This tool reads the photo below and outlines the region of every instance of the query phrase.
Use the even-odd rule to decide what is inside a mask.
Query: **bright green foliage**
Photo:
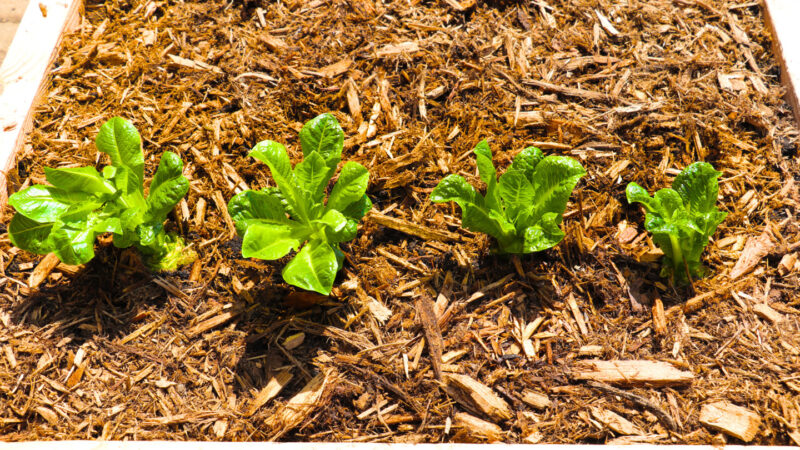
[[[700,261],[701,254],[718,225],[725,219],[727,213],[719,211],[716,206],[718,191],[718,177],[722,174],[705,162],[696,162],[684,169],[674,180],[671,188],[658,190],[652,198],[645,189],[633,182],[629,183],[626,189],[628,203],[640,202],[646,209],[645,228],[653,234],[653,240],[664,253],[662,276],[670,276],[680,282],[687,282],[687,273],[693,277],[703,276],[704,269]]]
[[[135,127],[123,118],[114,117],[102,126],[96,140],[98,150],[109,155],[112,164],[103,169],[102,174],[93,167],[63,168],[57,169],[45,168],[46,179],[52,185],[34,185],[10,196],[9,202],[17,211],[8,228],[10,239],[19,248],[40,254],[55,253],[62,262],[75,265],[86,263],[94,257],[94,242],[97,234],[112,232],[115,246],[124,248],[134,245],[144,254],[149,265],[156,270],[175,270],[178,266],[192,261],[197,255],[192,251],[187,251],[181,238],[164,232],[163,225],[167,215],[187,192],[189,187],[188,181],[182,174],[183,164],[179,156],[165,151],[150,185],[149,195],[145,198],[143,185],[144,163],[140,137]]]
[[[345,163],[326,203],[324,203],[326,188],[341,159],[344,137],[342,129],[333,115],[325,113],[304,124],[299,136],[304,159],[293,168],[286,150],[282,144],[271,141],[262,141],[253,148],[249,155],[267,164],[277,187],[244,191],[233,197],[228,204],[229,213],[235,222],[237,231],[243,237],[242,256],[269,260],[279,259],[293,250],[300,250],[283,269],[283,278],[289,284],[326,295],[330,293],[336,274],[342,265],[343,255],[338,244],[355,239],[358,221],[373,207],[366,193],[369,173],[363,166],[354,162]]]
[[[562,240],[565,234],[559,227],[569,197],[578,181],[586,172],[577,161],[569,157],[553,156],[544,157],[538,148],[528,147],[518,154],[510,167],[498,180],[492,161],[492,154],[486,141],[482,141],[475,148],[480,179],[487,185],[486,195],[482,195],[460,175],[448,175],[434,189],[431,195],[431,201],[439,203],[453,201],[459,205],[462,211],[462,225],[468,229],[485,233],[495,237],[500,252],[517,254],[541,251],[552,247]]]

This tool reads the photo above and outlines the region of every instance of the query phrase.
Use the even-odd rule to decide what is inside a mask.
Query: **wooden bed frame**
[[[18,27],[16,34],[0,69],[0,208],[7,202],[7,173],[14,166],[16,154],[23,145],[31,126],[35,102],[47,80],[50,67],[58,52],[63,35],[79,24],[82,0],[31,0]]]

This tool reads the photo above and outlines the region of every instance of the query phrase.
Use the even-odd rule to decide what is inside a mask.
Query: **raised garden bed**
[[[196,263],[174,273],[150,273],[134,251],[115,249],[106,238],[95,247],[97,257],[84,267],[68,266],[13,248],[7,238],[2,241],[3,294],[1,298],[0,423],[4,439],[192,439],[390,442],[495,441],[538,443],[713,443],[800,444],[798,264],[798,130],[779,81],[780,71],[761,9],[756,2],[674,0],[611,2],[447,2],[189,2],[119,1],[89,2],[77,31],[66,36],[7,184],[9,193],[44,180],[43,167],[106,165],[92,143],[101,123],[115,115],[130,118],[142,134],[148,180],[164,150],[181,154],[192,189],[166,222],[200,253]],[[301,159],[297,134],[305,120],[331,110],[345,129],[344,160],[361,162],[372,174],[368,193],[375,205],[352,242],[343,245],[346,262],[328,298],[290,289],[279,276],[283,263],[244,259],[225,204],[238,190],[268,186],[267,168],[245,154],[264,138],[286,143],[293,161]],[[535,144],[547,154],[575,156],[588,171],[573,195],[562,225],[567,237],[552,250],[516,258],[491,254],[488,237],[459,228],[461,211],[452,204],[432,205],[428,195],[445,174],[460,174],[479,184],[472,150],[481,139],[489,140],[501,173],[521,148]],[[625,201],[625,185],[633,180],[651,191],[667,186],[680,170],[701,159],[721,170],[719,206],[728,213],[703,258],[711,273],[688,287],[674,287],[659,275],[658,253],[643,226],[642,209]]]

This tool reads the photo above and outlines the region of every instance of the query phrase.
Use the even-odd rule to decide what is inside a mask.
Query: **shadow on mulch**
[[[146,310],[162,306],[172,300],[166,291],[152,282],[153,277],[133,252],[101,245],[96,247],[96,257],[71,277],[65,277],[64,282],[53,284],[44,283],[41,288],[26,296],[11,309],[11,320],[18,324],[24,323],[42,328],[56,327],[55,335],[71,338],[73,342],[80,344],[97,336],[112,339],[123,336],[132,331],[147,317]]]

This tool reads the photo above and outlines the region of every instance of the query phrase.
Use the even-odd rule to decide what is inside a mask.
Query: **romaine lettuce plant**
[[[652,198],[645,189],[633,182],[627,185],[626,194],[629,203],[640,202],[646,210],[645,228],[653,234],[653,240],[664,253],[661,276],[669,276],[679,282],[687,282],[689,277],[702,277],[705,271],[700,261],[702,252],[718,226],[725,218],[727,213],[719,211],[716,206],[718,191],[718,177],[722,174],[705,162],[696,162],[685,168],[674,180],[671,188],[659,189]]]
[[[487,186],[486,195],[482,195],[460,175],[448,175],[432,190],[431,201],[439,203],[453,201],[459,205],[462,211],[462,225],[467,229],[488,234],[496,239],[498,252],[516,254],[536,252],[553,247],[562,240],[565,234],[559,227],[569,197],[580,178],[586,173],[580,163],[570,157],[554,156],[544,157],[537,147],[528,147],[518,154],[507,171],[497,180],[491,151],[486,141],[482,141],[474,148],[480,177]]]
[[[229,213],[235,223],[238,234],[242,237],[242,256],[267,260],[274,260],[285,256],[293,250],[300,250],[282,271],[283,279],[289,284],[325,295],[330,293],[336,274],[342,265],[344,256],[339,247],[339,243],[352,240],[356,236],[358,221],[372,208],[372,203],[366,194],[369,172],[356,162],[346,162],[325,203],[326,189],[341,159],[344,137],[342,129],[333,115],[325,113],[305,123],[299,135],[304,160],[293,168],[286,149],[282,144],[269,140],[258,143],[249,154],[267,165],[277,187],[244,191],[234,196],[228,204]]]
[[[141,251],[150,267],[155,270],[172,270],[195,259],[197,254],[186,248],[182,239],[173,233],[166,233],[163,227],[167,215],[187,192],[189,188],[188,180],[182,175],[183,164],[179,156],[166,151],[151,182],[148,197],[144,192],[144,158],[139,134],[131,123],[117,116],[102,125],[95,142],[98,150],[109,155],[111,162],[101,173],[91,166],[71,168],[45,168],[46,179],[52,185],[34,185],[11,195],[8,201],[17,211],[8,228],[10,240],[17,247],[38,254],[55,253],[62,262],[74,265],[86,263],[94,257],[94,241],[98,234],[113,233],[113,245],[123,248],[133,245]]]

